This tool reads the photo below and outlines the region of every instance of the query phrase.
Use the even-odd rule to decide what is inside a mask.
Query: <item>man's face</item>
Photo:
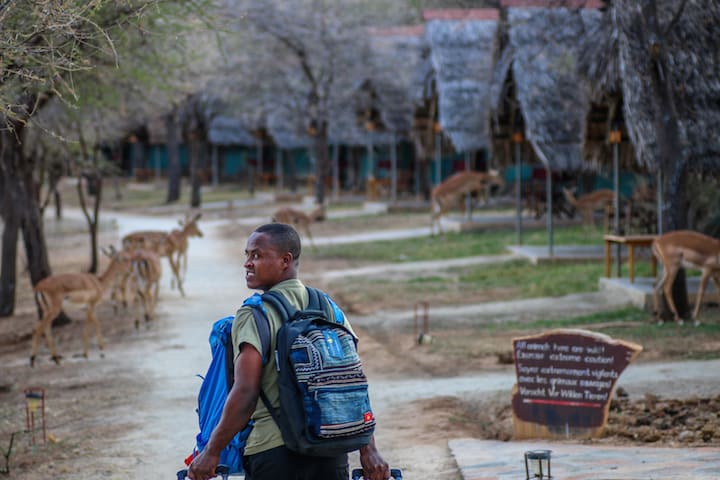
[[[246,281],[248,288],[258,290],[265,291],[285,279],[285,273],[289,265],[287,256],[278,252],[266,234],[254,232],[248,239],[245,251],[246,259],[244,265],[246,272]]]

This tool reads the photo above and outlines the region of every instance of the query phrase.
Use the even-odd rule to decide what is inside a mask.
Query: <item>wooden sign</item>
[[[607,335],[580,329],[557,329],[538,335],[513,339],[513,351],[517,380],[512,392],[513,424],[514,438],[550,438],[589,437],[599,435],[606,424],[612,392],[619,376],[641,351],[642,347],[634,343],[613,339]]]

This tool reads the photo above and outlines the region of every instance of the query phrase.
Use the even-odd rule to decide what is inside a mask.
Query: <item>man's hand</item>
[[[215,472],[219,462],[219,456],[215,456],[208,454],[206,450],[203,450],[193,461],[189,467],[187,477],[191,480],[207,480],[216,476]]]
[[[390,470],[388,465],[377,450],[375,446],[374,437],[373,437],[368,445],[360,449],[360,461],[363,471],[364,480],[386,480],[390,478]]]

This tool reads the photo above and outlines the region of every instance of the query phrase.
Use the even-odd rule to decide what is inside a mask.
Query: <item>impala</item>
[[[612,208],[614,198],[614,194],[613,190],[607,189],[601,189],[576,197],[571,189],[563,188],[564,195],[567,200],[580,214],[583,220],[583,224],[587,227],[594,226],[594,215],[595,211],[601,210],[605,213],[604,220],[605,218],[604,228],[607,232],[609,214]]]
[[[302,229],[307,236],[314,247],[310,226],[315,222],[324,220],[326,215],[324,205],[320,205],[312,211],[308,213],[289,207],[284,207],[279,209],[273,214],[272,221],[275,222],[288,224],[293,226],[297,229]]]
[[[667,303],[674,316],[674,320],[679,324],[683,323],[672,297],[672,286],[680,267],[689,266],[701,269],[701,278],[695,306],[692,317],[695,325],[699,325],[698,315],[708,280],[712,279],[715,288],[720,294],[720,240],[694,231],[682,230],[666,233],[656,238],[653,242],[651,247],[653,253],[663,266],[662,273],[654,288],[654,304],[658,322],[662,323],[660,316],[659,300],[660,290],[664,292]]]
[[[37,284],[34,289],[36,297],[42,311],[42,316],[39,323],[33,331],[30,364],[34,366],[38,346],[41,336],[45,336],[46,343],[50,351],[52,360],[59,364],[62,357],[57,353],[51,333],[52,322],[61,311],[64,300],[77,304],[86,306],[87,311],[83,332],[83,356],[88,357],[89,330],[91,325],[95,326],[99,350],[102,351],[104,347],[100,324],[95,314],[95,309],[102,300],[105,293],[114,280],[116,276],[129,271],[131,267],[130,257],[124,252],[117,252],[112,246],[109,251],[103,250],[112,260],[105,271],[100,276],[90,273],[67,273],[48,276]]]
[[[143,309],[145,321],[147,322],[154,317],[154,312],[158,301],[159,291],[159,286],[162,270],[162,265],[158,254],[150,250],[139,249],[134,251],[131,256],[132,268],[128,281],[132,295],[135,314],[135,327],[139,328],[139,304],[141,304]]]
[[[436,224],[438,227],[438,232],[442,231],[442,227],[440,219],[444,215],[467,195],[472,193],[476,193],[487,202],[492,186],[503,186],[504,182],[497,172],[493,171],[486,172],[466,171],[453,174],[441,183],[435,186],[431,193],[431,230],[434,235]]]

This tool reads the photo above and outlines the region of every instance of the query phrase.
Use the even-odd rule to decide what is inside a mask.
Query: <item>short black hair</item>
[[[291,253],[296,261],[299,260],[301,252],[301,242],[298,233],[292,226],[281,223],[269,223],[260,226],[255,229],[255,233],[262,233],[268,235],[270,241],[277,249],[283,253],[287,252]]]

